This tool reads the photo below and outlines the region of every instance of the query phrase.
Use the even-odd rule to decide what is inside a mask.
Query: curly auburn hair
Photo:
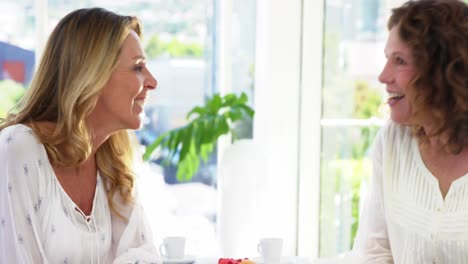
[[[441,135],[448,136],[446,148],[449,153],[457,154],[468,147],[468,5],[464,2],[457,0],[420,0],[418,1],[409,1],[400,7],[393,9],[387,25],[390,31],[395,25],[398,29],[399,37],[409,46],[413,53],[413,58],[417,66],[416,75],[412,82],[410,91],[415,99],[414,106],[414,114],[417,115],[430,113],[432,120],[433,130],[427,135],[421,126],[414,126],[415,133],[421,140],[426,141],[431,137]]]

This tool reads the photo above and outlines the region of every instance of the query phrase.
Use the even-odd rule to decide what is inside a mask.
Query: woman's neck
[[[464,153],[468,152],[468,148],[462,148],[460,152],[456,154],[452,153],[448,148],[450,135],[447,131],[440,133],[437,135],[432,135],[434,130],[433,125],[429,124],[422,127],[426,136],[427,134],[427,140],[423,142],[424,147],[427,152],[433,155],[440,155],[449,156],[453,155],[457,156]]]

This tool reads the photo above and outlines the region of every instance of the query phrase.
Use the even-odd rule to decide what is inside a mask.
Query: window
[[[0,0],[0,10],[8,10],[8,12],[4,12],[0,18],[0,23],[5,26],[0,27],[0,117],[4,117],[24,93],[25,89],[30,83],[33,73],[35,62],[35,17],[33,1],[10,1]]]
[[[388,117],[388,109],[385,104],[386,98],[385,87],[378,82],[378,75],[383,67],[385,60],[383,51],[386,41],[386,21],[391,7],[399,4],[403,1],[382,0],[378,1],[370,0],[355,1],[351,0],[327,0],[325,6],[324,49],[323,66],[322,113],[321,128],[322,132],[321,155],[320,237],[319,255],[325,257],[333,256],[351,249],[354,237],[358,226],[361,201],[365,196],[371,172],[371,164],[370,147],[378,130]]]

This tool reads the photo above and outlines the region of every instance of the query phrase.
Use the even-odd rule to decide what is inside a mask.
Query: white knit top
[[[421,157],[417,139],[413,137],[410,128],[389,122],[378,134],[374,148],[373,175],[371,189],[363,210],[360,220],[360,224],[353,251],[358,254],[359,263],[392,263],[405,264],[428,263],[460,264],[468,263],[468,173],[453,182],[445,198],[441,194],[438,182],[425,165]]]

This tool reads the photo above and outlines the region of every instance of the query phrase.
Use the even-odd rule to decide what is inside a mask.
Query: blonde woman
[[[0,263],[160,263],[159,257],[153,245],[150,229],[144,218],[142,209],[135,198],[135,182],[132,170],[132,142],[129,130],[138,129],[142,123],[143,106],[149,91],[156,88],[157,82],[146,67],[143,49],[140,42],[141,24],[135,17],[123,16],[98,8],[76,10],[62,19],[50,36],[37,72],[27,93],[18,105],[15,113],[0,121]]]

